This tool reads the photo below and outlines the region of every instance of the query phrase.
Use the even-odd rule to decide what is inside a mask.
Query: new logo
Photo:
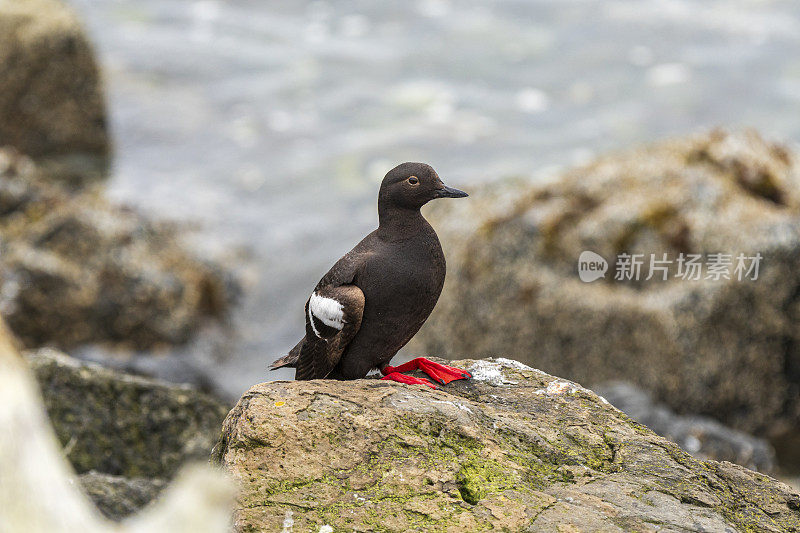
[[[588,283],[604,277],[608,269],[608,263],[603,257],[596,253],[591,251],[583,251],[580,255],[578,261],[578,273],[581,281]]]

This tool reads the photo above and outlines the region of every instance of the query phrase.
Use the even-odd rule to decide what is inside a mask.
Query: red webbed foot
[[[383,372],[387,375],[379,379],[384,380],[388,380],[406,384],[420,384],[428,386],[435,389],[436,387],[430,382],[427,379],[414,377],[405,375],[398,372]]]
[[[417,358],[396,367],[387,366],[381,371],[386,375],[390,375],[396,373],[408,372],[414,370],[420,370],[429,376],[435,381],[443,385],[450,383],[452,381],[471,378],[472,376],[469,372],[456,368],[434,362],[424,358]]]

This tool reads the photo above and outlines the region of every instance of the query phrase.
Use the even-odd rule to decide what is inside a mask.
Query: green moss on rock
[[[459,492],[464,500],[468,503],[474,505],[484,498],[490,493],[511,485],[507,479],[500,464],[495,461],[487,460],[473,460],[467,463],[462,464],[456,476],[456,480],[459,486]]]
[[[455,382],[438,391],[373,380],[263,383],[252,388],[229,414],[214,456],[241,484],[240,507],[234,520],[238,531],[278,531],[287,512],[292,511],[296,531],[316,531],[326,523],[338,531],[556,531],[558,527],[582,531],[649,531],[656,525],[673,530],[745,531],[760,526],[765,531],[798,531],[798,512],[792,506],[800,497],[777,481],[730,464],[698,461],[636,423],[586,389],[508,360],[455,361],[473,372],[475,380]]]

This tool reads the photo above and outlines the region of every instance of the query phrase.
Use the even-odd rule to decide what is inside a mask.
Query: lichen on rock
[[[237,479],[242,489],[234,519],[237,532],[279,530],[289,510],[296,531],[316,531],[325,524],[337,531],[556,531],[558,527],[583,531],[695,531],[699,526],[711,531],[798,531],[800,527],[800,496],[778,481],[731,464],[699,461],[635,422],[584,387],[507,360],[457,360],[455,366],[498,369],[502,378],[458,381],[436,391],[370,379],[351,381],[274,382],[257,385],[245,394],[227,418],[213,457]]]

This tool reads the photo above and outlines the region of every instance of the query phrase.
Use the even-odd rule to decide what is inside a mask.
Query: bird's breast
[[[433,308],[441,292],[445,275],[444,257],[437,239],[434,243],[418,243],[412,242],[387,244],[386,249],[372,256],[365,266],[360,285],[365,294],[365,311],[377,317],[391,318],[407,315],[425,315],[420,319],[424,320]]]

